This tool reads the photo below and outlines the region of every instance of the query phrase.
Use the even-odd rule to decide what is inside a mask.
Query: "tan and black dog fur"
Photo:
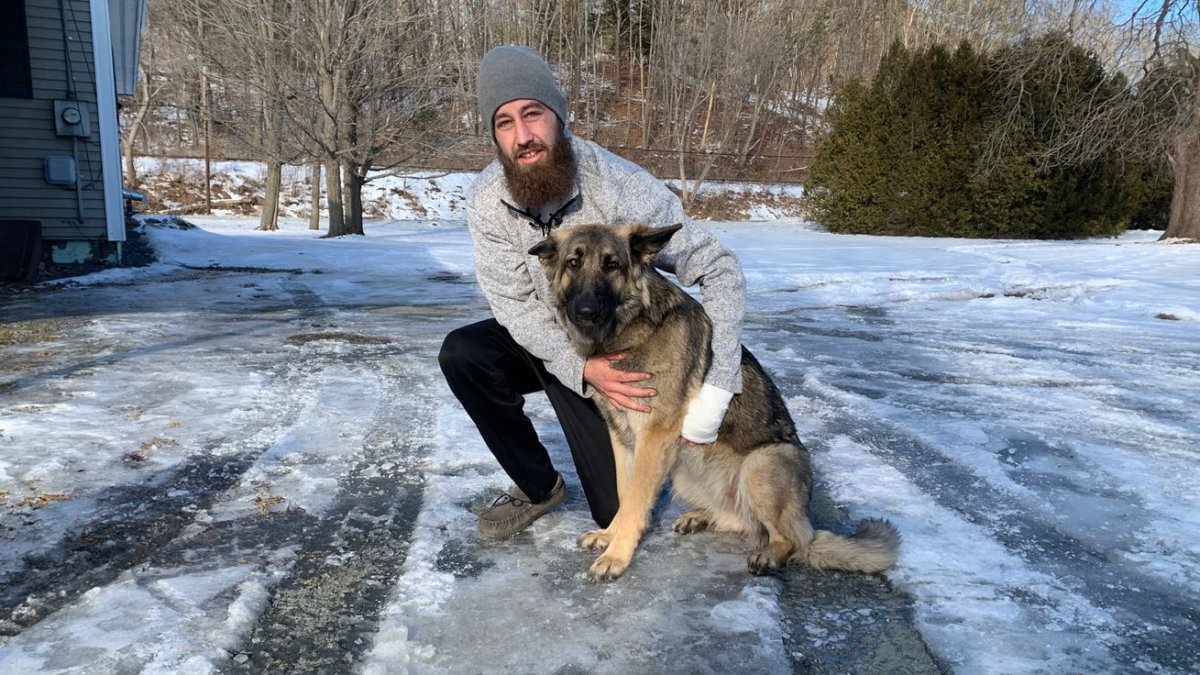
[[[652,379],[639,385],[657,388],[657,396],[641,400],[653,408],[649,413],[626,410],[599,396],[593,397],[608,425],[616,460],[619,510],[609,527],[586,533],[579,540],[580,547],[603,552],[588,571],[590,579],[609,580],[620,576],[628,567],[668,473],[676,495],[695,507],[678,518],[673,528],[682,534],[711,529],[742,534],[760,545],[747,559],[751,573],[775,573],[793,557],[815,568],[873,573],[888,569],[895,559],[900,537],[886,520],[864,519],[852,537],[812,529],[807,513],[811,489],[811,461],[778,390],[751,354],[743,349],[741,367],[744,389],[732,399],[715,444],[681,447],[679,437],[688,402],[701,386],[711,359],[712,326],[700,303],[658,273],[650,262],[680,226],[655,229],[638,226],[592,225],[560,230],[531,249],[550,277],[554,306],[576,349],[583,356],[625,353],[615,367],[654,374]]]

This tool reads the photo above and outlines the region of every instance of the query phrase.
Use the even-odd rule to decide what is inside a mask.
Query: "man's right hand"
[[[584,381],[597,390],[616,406],[635,411],[648,413],[652,409],[648,406],[633,399],[637,398],[649,398],[657,395],[657,391],[651,388],[633,386],[631,383],[644,381],[651,378],[653,374],[647,373],[626,371],[615,368],[612,364],[625,358],[625,354],[614,354],[589,357],[586,361],[583,372]]]

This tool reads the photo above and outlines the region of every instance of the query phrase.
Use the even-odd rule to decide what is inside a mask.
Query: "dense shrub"
[[[1049,36],[983,57],[965,43],[951,53],[939,45],[914,54],[897,43],[890,49],[870,86],[852,85],[838,96],[829,113],[830,131],[820,140],[809,178],[809,203],[814,215],[832,231],[875,234],[1005,238],[1069,238],[1119,233],[1135,221],[1144,226],[1157,218],[1164,202],[1162,174],[1154,167],[1128,164],[1113,152],[1073,163],[1053,162],[1052,144],[1060,141],[1063,129],[1085,113],[1092,102],[1130,94],[1124,79],[1107,75],[1097,60],[1080,48],[1058,43],[1060,36]],[[1008,64],[1023,63],[1016,80]]]

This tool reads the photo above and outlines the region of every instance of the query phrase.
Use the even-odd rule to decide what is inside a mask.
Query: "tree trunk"
[[[325,164],[327,203],[327,208],[329,216],[329,224],[326,236],[331,237],[341,236],[344,232],[344,216],[342,196],[342,186],[339,163],[334,159],[328,159]]]
[[[1189,123],[1172,140],[1168,150],[1168,159],[1173,169],[1174,186],[1168,226],[1162,238],[1179,238],[1200,241],[1200,59],[1193,58],[1191,64],[1193,70],[1191,112]]]
[[[689,188],[687,176],[686,166],[687,146],[685,141],[684,147],[678,153],[679,189],[680,197],[683,208],[686,210],[690,207],[692,199],[692,194]]]
[[[267,166],[267,173],[264,200],[261,209],[260,226],[256,229],[266,231],[278,231],[278,218],[281,181],[283,144],[282,139],[282,108],[283,102],[273,95],[265,102],[268,107],[265,117],[265,123]]]
[[[745,140],[741,148],[737,160],[738,167],[744,168],[748,162],[751,153],[757,144],[756,139],[757,129],[761,113],[766,97],[757,91],[757,95]]]
[[[316,21],[320,56],[316,79],[320,119],[318,124],[319,142],[324,155],[326,199],[329,219],[326,237],[335,237],[344,234],[344,216],[342,182],[338,152],[344,149],[341,143],[343,123],[341,93],[338,70],[341,66],[336,59],[338,26],[345,23],[338,15],[337,7],[328,6],[326,15]],[[343,4],[342,12],[351,12],[352,2]]]
[[[1198,133],[1197,124],[1193,124],[1189,129],[1175,139],[1169,152],[1174,175],[1174,187],[1168,224],[1162,239],[1180,238],[1200,241],[1200,133]]]
[[[321,83],[321,101],[327,112],[321,126],[322,142],[327,154],[325,161],[325,181],[327,208],[329,219],[326,237],[335,237],[344,234],[344,221],[343,194],[341,172],[341,164],[335,155],[340,146],[340,121],[337,114],[336,88],[333,81],[332,73],[321,72],[321,76],[325,78]]]
[[[366,168],[347,164],[343,169],[345,178],[344,197],[346,205],[345,210],[345,225],[343,234],[364,235],[363,222],[362,189],[365,182]]]
[[[278,231],[279,198],[281,189],[281,181],[282,163],[276,156],[268,159],[264,199],[261,208],[260,224],[257,229],[263,231]]]
[[[259,230],[268,231],[278,231],[279,200],[280,196],[283,150],[282,129],[285,103],[283,89],[279,84],[280,70],[278,66],[276,29],[281,17],[281,0],[270,0],[267,18],[259,27],[259,35],[264,47],[260,73],[262,90],[265,94],[263,101],[264,109],[262,131],[263,137],[261,145],[265,150],[267,165],[267,173],[264,198],[262,203]]]
[[[309,230],[319,230],[320,224],[321,177],[322,171],[320,162],[312,162],[310,169],[310,185],[311,189],[310,202]]]
[[[211,116],[211,101],[207,65],[202,68],[201,81],[201,108],[202,112],[205,184],[204,188],[205,200],[205,214],[212,214],[212,167],[211,144],[212,129]]]
[[[145,118],[149,110],[151,101],[149,88],[151,84],[143,70],[139,68],[139,72],[141,80],[141,85],[138,89],[139,98],[137,111],[128,131],[125,146],[125,182],[132,188],[140,187],[140,182],[137,174],[135,162],[135,144],[138,134],[141,133]]]

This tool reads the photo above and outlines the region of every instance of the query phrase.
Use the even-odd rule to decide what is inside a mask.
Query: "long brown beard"
[[[508,156],[502,148],[497,147],[497,154],[502,164],[509,192],[518,205],[525,209],[534,210],[564,202],[573,195],[575,187],[576,160],[570,138],[561,132],[549,149],[543,161],[531,166],[522,166]],[[517,150],[543,146],[539,142],[535,141]]]

